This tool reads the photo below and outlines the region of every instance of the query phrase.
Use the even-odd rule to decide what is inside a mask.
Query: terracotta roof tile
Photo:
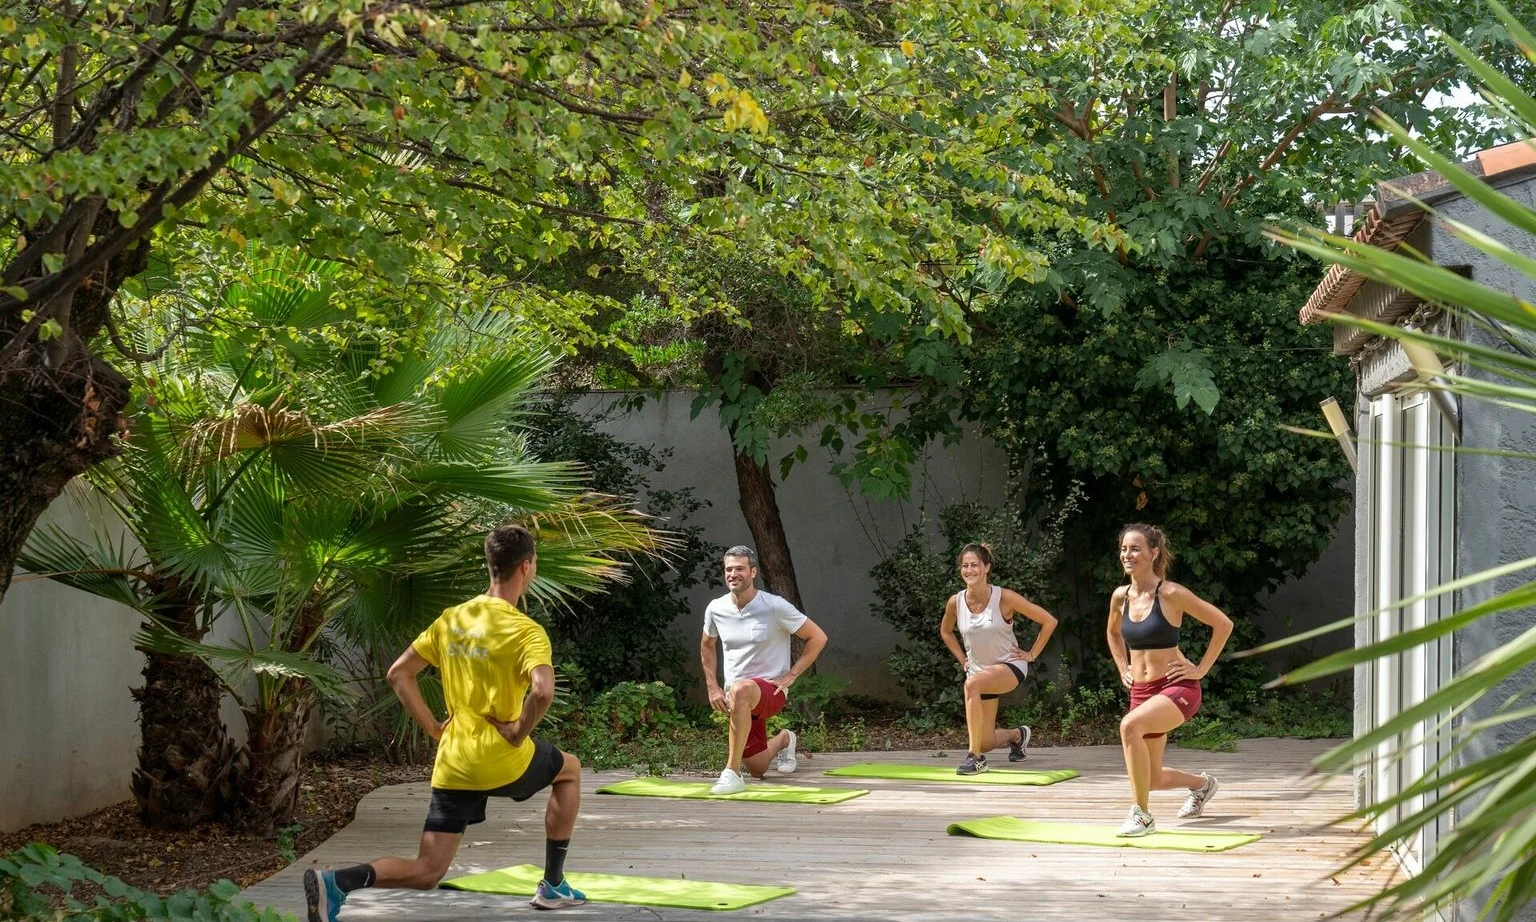
[[[1341,312],[1349,303],[1367,279],[1335,263],[1329,268],[1322,281],[1313,291],[1299,313],[1300,322],[1304,325],[1323,321],[1325,314]],[[1373,203],[1353,235],[1354,240],[1363,244],[1389,250],[1393,249],[1407,237],[1424,217],[1424,212],[1416,208],[1383,218],[1382,198],[1378,197]]]
[[[1393,250],[1418,226],[1426,214],[1417,201],[1432,201],[1459,194],[1438,172],[1424,171],[1377,184],[1377,193],[1368,212],[1359,221],[1352,237],[1355,241],[1385,250]],[[1299,312],[1299,320],[1303,325],[1321,322],[1326,314],[1342,312],[1358,292],[1366,279],[1336,264],[1330,267]],[[1536,139],[1515,142],[1479,152],[1462,166],[1475,176],[1492,177],[1518,169],[1536,167]]]

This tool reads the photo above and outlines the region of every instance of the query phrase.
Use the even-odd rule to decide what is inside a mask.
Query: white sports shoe
[[[1154,833],[1156,829],[1153,817],[1139,806],[1133,805],[1125,821],[1116,833],[1116,837],[1141,837]]]
[[[789,735],[789,743],[777,753],[773,761],[772,766],[776,771],[782,774],[791,774],[797,770],[798,764],[796,755],[797,735],[793,730],[786,731]]]
[[[1203,785],[1198,789],[1191,790],[1176,817],[1181,818],[1193,818],[1201,816],[1205,807],[1214,796],[1219,788],[1219,783],[1213,775],[1201,772],[1201,777],[1205,779]]]
[[[710,788],[710,793],[716,795],[726,795],[738,793],[745,790],[746,784],[742,776],[733,770],[726,768],[722,770],[718,781]]]

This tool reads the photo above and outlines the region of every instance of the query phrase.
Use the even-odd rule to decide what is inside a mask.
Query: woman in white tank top
[[[1034,661],[1046,645],[1058,622],[1050,613],[1013,591],[987,583],[993,561],[993,554],[986,544],[967,544],[957,558],[958,571],[967,588],[948,599],[941,626],[941,638],[965,671],[965,702],[969,749],[956,774],[971,775],[987,771],[986,752],[1008,744],[1010,762],[1026,759],[1031,729],[1026,726],[1004,729],[995,728],[999,697],[1015,689],[1027,674],[1028,664]],[[1041,626],[1029,651],[1019,649],[1013,630],[1013,617],[1020,614]],[[955,638],[957,629],[965,647]]]

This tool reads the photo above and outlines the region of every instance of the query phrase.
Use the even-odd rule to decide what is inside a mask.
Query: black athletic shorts
[[[487,802],[490,797],[506,797],[518,802],[525,801],[551,784],[564,766],[564,755],[556,746],[535,737],[533,757],[524,773],[516,780],[499,788],[484,790],[469,790],[433,788],[424,831],[463,834],[468,825],[484,822]]]
[[[1026,677],[1028,665],[1013,661],[1003,663],[1015,674],[1021,684],[1022,684]],[[979,697],[983,700],[993,700],[1001,698],[1005,693],[1000,694],[983,694]]]

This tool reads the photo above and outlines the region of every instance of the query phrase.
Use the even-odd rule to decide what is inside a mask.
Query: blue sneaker
[[[333,871],[329,869],[319,870],[307,869],[302,877],[306,898],[308,922],[337,922],[340,909],[346,898],[346,894],[336,885]]]
[[[582,905],[586,900],[585,894],[571,886],[568,877],[558,886],[553,886],[541,879],[530,904],[537,909],[558,909]]]

